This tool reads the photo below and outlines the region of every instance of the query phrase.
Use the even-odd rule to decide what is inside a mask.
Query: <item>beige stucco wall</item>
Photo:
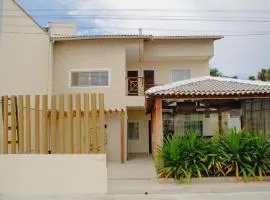
[[[128,140],[128,153],[148,153],[149,151],[149,144],[148,125],[148,118],[143,110],[128,110],[128,121],[132,121],[139,122],[139,140]]]
[[[146,62],[153,61],[162,61],[166,60],[167,61],[186,59],[196,59],[200,58],[204,59],[212,57],[214,53],[213,45],[213,41],[211,40],[155,40],[151,41],[146,41],[144,45],[144,59]]]
[[[189,60],[169,61],[160,62],[136,63],[130,64],[127,66],[127,70],[139,70],[139,76],[143,78],[143,70],[154,70],[155,72],[155,83],[159,85],[160,84],[166,84],[172,82],[172,70],[178,69],[189,70],[191,71],[191,77],[194,77],[205,76],[209,75],[210,70],[209,67],[209,60],[194,60]]]
[[[126,97],[125,88],[126,88],[125,81],[125,46],[118,43],[107,41],[102,41],[97,40],[93,41],[84,41],[62,42],[58,42],[54,44],[54,79],[53,83],[54,93],[58,94],[61,93],[78,93],[97,92],[101,92],[105,94],[105,106],[108,108],[125,108],[125,101]],[[101,87],[79,88],[70,88],[69,85],[70,70],[75,69],[81,70],[94,69],[102,69],[109,69],[111,78],[109,87]]]
[[[25,14],[12,0],[3,0],[3,13],[0,44],[0,95],[9,94],[40,94],[48,92],[49,55],[49,38],[46,33]],[[6,15],[18,15],[23,17],[9,17]]]
[[[107,191],[107,168],[106,155],[102,154],[97,155],[5,155],[0,155],[0,175],[1,179],[0,184],[0,193],[3,194],[23,195],[40,194],[59,194],[63,195],[74,194],[105,194]]]

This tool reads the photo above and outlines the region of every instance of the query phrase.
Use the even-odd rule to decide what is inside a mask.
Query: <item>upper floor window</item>
[[[95,70],[72,70],[71,73],[71,81],[70,86],[73,87],[104,87],[109,86],[109,82],[110,76],[109,70],[103,69],[99,69]]]
[[[180,70],[176,69],[178,70],[172,70],[172,82],[174,82],[190,79],[191,77],[191,72],[190,70],[186,70],[178,69]]]

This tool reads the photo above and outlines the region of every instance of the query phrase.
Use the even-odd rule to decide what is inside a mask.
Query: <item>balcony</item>
[[[147,80],[143,77],[128,77],[127,79],[126,77],[127,91],[127,96],[144,96],[145,91],[151,88],[152,87],[157,86],[151,82],[154,82],[152,81],[145,81]]]

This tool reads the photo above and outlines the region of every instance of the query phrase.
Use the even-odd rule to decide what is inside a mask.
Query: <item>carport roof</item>
[[[240,95],[247,96],[247,95],[254,96],[258,96],[262,95],[265,96],[270,95],[270,82],[257,81],[243,80],[228,78],[205,76],[206,77],[193,78],[191,79],[154,87],[146,91],[146,95],[151,97],[152,96],[168,96],[166,97],[172,96],[199,97],[206,96],[210,97],[213,96],[217,97],[218,96],[242,96]]]

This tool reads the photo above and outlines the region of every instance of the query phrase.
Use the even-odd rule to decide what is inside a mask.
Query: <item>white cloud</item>
[[[108,15],[116,18],[137,17],[149,18],[155,16],[159,18],[169,17],[178,18],[186,16],[191,16],[188,18],[208,18],[215,19],[218,17],[225,17],[230,20],[230,17],[237,17],[237,19],[256,19],[261,20],[257,17],[269,17],[261,19],[270,20],[270,14],[265,12],[259,12],[270,7],[270,1],[266,0],[229,0],[225,1],[209,0],[138,0],[134,1],[126,0],[94,0],[90,1],[82,0],[61,0],[63,4],[68,5],[73,11],[69,14],[92,15]],[[101,28],[103,27],[115,27],[113,29],[102,29],[96,32],[109,33],[139,33],[136,29],[143,28],[145,34],[167,35],[207,34],[217,34],[230,35],[263,32],[270,32],[270,23],[219,22],[215,21],[206,22],[200,21],[140,20],[99,19],[89,19],[85,18],[80,20],[82,24]],[[216,56],[212,61],[212,65],[219,68],[226,74],[240,74],[246,76],[256,72],[262,67],[270,67],[270,59],[266,54],[270,49],[270,36],[252,36],[247,37],[228,37],[221,41],[216,42]],[[197,10],[242,10],[242,12],[232,13],[234,12],[166,12],[156,11],[154,12],[130,11],[130,9],[166,9]],[[93,12],[92,9],[108,10],[109,9],[115,9],[118,11],[110,12]],[[169,29],[181,29],[178,31],[163,31]],[[245,11],[256,10],[256,12],[250,13]],[[82,30],[87,33],[92,30]],[[116,27],[124,28],[126,29],[117,29]]]

